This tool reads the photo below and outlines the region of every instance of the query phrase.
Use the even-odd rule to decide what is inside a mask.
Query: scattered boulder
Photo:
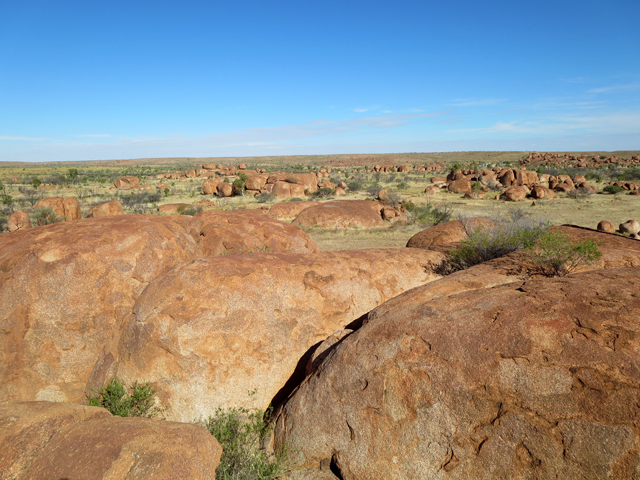
[[[108,370],[114,359],[109,342],[115,343],[137,297],[151,280],[176,265],[199,256],[197,245],[183,228],[166,217],[147,215],[128,215],[63,222],[15,232],[10,235],[0,235],[0,329],[3,333],[3,340],[0,344],[0,403],[9,400],[39,400],[81,402],[94,365],[100,359],[101,368]],[[88,385],[97,389],[101,385]]]
[[[35,206],[37,208],[51,208],[56,215],[60,217],[65,217],[65,221],[72,221],[82,218],[81,210],[79,202],[75,197],[49,197],[39,200]]]
[[[436,185],[443,185],[445,184],[447,180],[446,177],[436,176],[432,177],[431,176],[430,182]]]
[[[315,469],[328,460],[343,478],[373,479],[387,478],[632,478],[636,468],[635,446],[640,439],[634,413],[640,397],[640,374],[633,368],[640,343],[634,319],[640,314],[639,279],[632,268],[580,273],[565,278],[519,281],[495,288],[475,290],[426,302],[411,300],[418,288],[403,295],[403,303],[379,316],[372,312],[364,326],[344,339],[286,403],[276,422],[276,445],[286,442],[296,453],[298,466]]]
[[[340,187],[336,187],[335,192],[335,196],[342,196],[346,195],[346,190]]]
[[[130,189],[136,186],[140,186],[140,181],[138,177],[132,176],[124,176],[126,177],[121,177],[115,180],[114,181],[114,186],[119,189],[125,190],[126,189]]]
[[[598,231],[609,233],[615,233],[615,227],[613,223],[609,221],[603,220],[598,223],[597,228]]]
[[[3,478],[36,479],[48,478],[134,480],[186,478],[201,480],[214,480],[222,449],[214,437],[203,427],[192,424],[157,421],[141,418],[129,418],[115,417],[101,408],[51,402],[12,402],[0,406],[0,442],[3,446],[3,451],[0,455],[0,466]]]
[[[559,183],[552,189],[558,192],[565,193],[569,193],[575,190],[575,185],[574,187],[573,183],[563,182],[564,183]]]
[[[314,201],[294,201],[290,202],[282,202],[274,204],[269,211],[268,216],[277,220],[281,220],[289,218],[294,218],[302,211],[312,206],[318,205],[318,202]]]
[[[281,401],[289,392],[282,388],[291,380],[301,358],[315,345],[347,326],[375,306],[409,289],[438,278],[428,266],[445,258],[441,253],[416,249],[370,249],[300,255],[286,254],[258,254],[202,258],[173,269],[146,289],[134,308],[134,316],[120,347],[121,352],[117,375],[126,382],[144,378],[153,384],[163,405],[169,405],[168,418],[186,421],[211,415],[217,407],[244,406],[265,409],[271,403]],[[304,362],[300,366],[302,376],[306,367]],[[247,394],[255,389],[256,395]]]
[[[440,192],[440,187],[437,185],[431,185],[427,187],[426,187],[424,192],[428,195],[434,195]]]
[[[406,247],[421,248],[427,248],[438,245],[445,245],[462,241],[468,237],[467,231],[472,231],[478,228],[490,228],[496,225],[494,221],[486,217],[475,217],[464,220],[464,224],[458,220],[445,222],[426,229],[412,236],[407,243]]]
[[[525,199],[527,194],[527,190],[522,186],[515,186],[509,188],[499,196],[503,199],[507,201],[520,201]]]
[[[535,185],[539,183],[538,175],[536,171],[522,170],[516,170],[516,185],[520,186],[525,185]]]
[[[376,197],[379,201],[384,202],[385,202],[389,200],[389,195],[388,190],[384,189],[381,189],[378,193]]]
[[[203,254],[209,256],[254,252],[285,253],[312,253],[320,251],[314,241],[301,229],[289,223],[278,221],[269,216],[262,210],[253,210],[223,211],[214,210],[197,213],[188,225],[187,230],[198,244]]]
[[[24,211],[18,211],[9,216],[8,221],[8,228],[9,232],[12,232],[29,228],[32,228],[32,225],[30,217],[28,213]]]
[[[634,220],[628,220],[628,221],[619,225],[619,231],[622,233],[632,234],[636,234],[640,233],[640,224],[638,221]]]
[[[259,191],[265,186],[268,176],[266,175],[252,175],[247,178],[245,184],[246,190],[254,190]]]
[[[124,210],[122,204],[116,200],[96,205],[90,208],[86,216],[88,218],[97,218],[124,215]]]
[[[377,227],[385,225],[384,221],[381,216],[382,204],[376,201],[358,200],[338,200],[334,201],[326,202],[304,209],[297,217],[293,223],[297,225],[306,226],[317,226],[327,228]]]
[[[449,183],[447,187],[447,190],[452,193],[465,193],[471,190],[471,181],[465,178],[455,180]]]
[[[190,208],[194,208],[194,205],[183,203],[177,203],[175,204],[166,204],[158,206],[157,209],[158,213],[166,215],[170,215],[177,214],[181,213]]]
[[[220,197],[231,197],[233,194],[233,186],[229,183],[223,182],[219,182],[217,185],[217,195]]]
[[[287,181],[277,181],[274,185],[271,193],[278,198],[300,198],[305,196],[305,190],[304,185],[286,182]]]
[[[217,195],[218,193],[218,188],[217,188],[220,182],[219,180],[215,178],[211,178],[204,181],[202,186],[203,192],[206,195]]]

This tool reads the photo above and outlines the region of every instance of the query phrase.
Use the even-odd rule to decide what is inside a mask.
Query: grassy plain
[[[486,198],[481,200],[462,199],[462,195],[440,192],[427,198],[424,191],[434,173],[369,173],[366,167],[378,165],[438,164],[446,171],[451,164],[502,165],[514,166],[526,156],[526,152],[453,152],[448,153],[418,153],[375,155],[333,155],[311,156],[147,159],[76,162],[32,163],[0,162],[0,181],[5,187],[0,193],[12,198],[12,205],[1,204],[0,216],[6,217],[11,211],[30,208],[19,188],[31,190],[34,177],[51,186],[37,190],[42,196],[74,196],[79,198],[84,213],[93,205],[115,199],[124,203],[126,213],[154,213],[159,205],[171,203],[188,203],[205,209],[214,208],[228,210],[243,208],[262,208],[271,206],[273,202],[262,204],[252,197],[217,198],[203,195],[201,191],[203,179],[199,178],[155,180],[155,174],[177,172],[199,167],[206,163],[233,165],[245,163],[248,169],[259,167],[270,171],[308,172],[331,166],[330,179],[335,183],[343,180],[349,184],[359,184],[360,188],[339,199],[371,199],[374,188],[385,188],[393,195],[422,207],[442,208],[445,204],[453,210],[453,216],[528,216],[543,219],[552,224],[572,224],[594,228],[600,220],[610,220],[616,225],[630,219],[640,219],[640,196],[599,194],[595,194],[575,199],[562,194],[551,200],[524,201],[515,203],[496,200],[497,192],[488,192]],[[415,221],[407,224],[393,224],[377,229],[323,229],[314,227],[305,229],[323,250],[366,248],[402,247],[412,235],[431,225]],[[142,184],[152,185],[149,191],[118,191],[113,186],[113,180],[124,175],[139,176]],[[600,167],[595,173],[602,177],[602,182],[588,182],[601,190],[604,182],[621,172]],[[640,152],[588,152],[589,155],[614,155],[628,158]],[[155,191],[158,181],[171,186],[171,192]],[[71,179],[69,174],[74,168],[78,175]]]

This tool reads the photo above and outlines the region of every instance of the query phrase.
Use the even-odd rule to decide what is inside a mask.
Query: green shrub
[[[33,215],[33,219],[37,225],[41,226],[56,223],[62,222],[66,220],[66,216],[59,216],[55,213],[51,207],[43,207],[35,209]]]
[[[220,480],[270,480],[284,475],[288,471],[289,459],[289,452],[286,448],[279,451],[270,459],[268,454],[261,448],[262,443],[271,430],[264,418],[270,414],[270,408],[265,415],[257,409],[250,409],[240,407],[226,409],[218,408],[214,414],[203,424],[218,441],[222,447],[223,451],[219,466],[216,470],[216,478]]]
[[[255,196],[255,200],[256,199],[258,203],[265,203],[273,201],[276,197],[272,194],[267,192],[263,192]]]
[[[624,188],[621,187],[616,185],[609,185],[603,188],[603,192],[605,192],[611,194],[616,194],[624,191]]]
[[[311,194],[311,196],[319,198],[326,198],[334,195],[335,194],[335,190],[328,187],[324,187],[320,188]]]
[[[124,417],[139,417],[152,418],[163,414],[166,409],[155,405],[154,396],[156,391],[150,387],[148,382],[141,384],[135,383],[130,388],[132,393],[129,393],[122,382],[116,376],[108,382],[106,386],[94,393],[96,394],[88,397],[88,405],[93,406],[102,407],[106,409],[114,415]]]
[[[547,276],[564,276],[574,271],[579,267],[583,265],[588,265],[599,259],[602,255],[595,240],[589,239],[579,242],[573,242],[569,236],[563,233],[557,233],[547,232],[539,238],[535,245],[530,246],[532,260],[538,267],[543,274]]]
[[[246,182],[248,178],[248,175],[245,173],[241,173],[240,172],[239,177],[242,181],[242,182]]]
[[[450,257],[441,267],[443,273],[452,273],[508,254],[520,249],[532,247],[537,239],[543,235],[547,228],[546,224],[534,224],[521,222],[506,224],[497,224],[492,227],[482,226],[472,231],[467,232],[468,238],[450,252]]]

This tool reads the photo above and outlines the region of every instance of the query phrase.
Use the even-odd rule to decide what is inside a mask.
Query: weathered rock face
[[[444,257],[440,253],[415,249],[389,249],[328,252],[304,255],[276,255],[258,254],[202,258],[174,269],[158,279],[144,291],[134,308],[134,317],[122,342],[118,376],[128,382],[134,379],[145,379],[152,382],[163,405],[170,405],[169,419],[189,421],[212,414],[215,408],[242,405],[265,409],[292,376],[300,359],[313,346],[352,322],[376,305],[407,290],[436,278],[429,268],[432,263],[437,263]],[[305,367],[304,361],[300,366],[303,375]],[[247,395],[255,389],[255,397]]]
[[[358,200],[339,200],[322,203],[303,210],[293,222],[295,224],[305,226],[318,226],[327,228],[340,227],[344,228],[357,227],[369,227],[384,226],[385,223],[381,216],[382,204],[376,201]]]
[[[118,178],[114,182],[114,186],[119,189],[130,189],[140,185],[140,179],[134,176],[126,176]]]
[[[456,193],[465,193],[471,190],[471,182],[465,178],[455,180],[448,184],[447,189],[449,192]]]
[[[272,174],[268,176],[267,183],[270,184],[274,184],[278,182],[284,182],[297,184],[303,186],[302,191],[307,190],[312,193],[318,190],[318,178],[315,174],[311,173],[304,174],[300,173],[283,173],[281,174]]]
[[[398,307],[372,319],[356,332],[342,340],[314,374],[303,383],[284,408],[277,422],[276,437],[298,452],[296,462],[311,469],[332,460],[344,478],[361,480],[423,478],[633,478],[637,469],[640,430],[636,421],[640,394],[640,370],[637,366],[640,332],[636,319],[640,313],[639,280],[635,268],[584,273],[558,279],[531,280],[439,298],[428,302],[412,302],[410,291]]]
[[[124,210],[122,205],[118,200],[114,200],[109,202],[104,203],[91,207],[87,213],[87,218],[97,218],[113,216],[124,215]]]
[[[613,223],[609,221],[605,220],[603,220],[599,222],[597,226],[597,230],[600,231],[608,233],[614,233],[615,231],[615,227]]]
[[[65,221],[73,221],[82,218],[80,205],[77,199],[72,197],[50,197],[39,200],[35,207],[38,208],[51,208],[59,217],[65,217]]]
[[[9,232],[13,232],[18,230],[22,230],[33,227],[29,215],[26,211],[19,211],[12,214],[8,219],[8,228]]]
[[[59,223],[0,236],[0,329],[3,333],[3,341],[0,345],[0,401],[19,400],[82,401],[87,383],[98,357],[102,358],[101,367],[107,369],[114,358],[100,357],[109,342],[117,342],[118,334],[137,297],[150,281],[173,266],[200,256],[196,244],[183,228],[168,218],[140,215],[123,216]]]
[[[196,214],[186,229],[198,243],[204,256],[253,252],[288,253],[314,253],[319,251],[317,245],[304,231],[293,225],[275,220],[265,215],[265,210],[240,210],[236,211],[209,211]]]
[[[233,186],[229,183],[223,182],[219,182],[217,185],[217,193],[219,197],[231,197],[233,193]]]
[[[222,449],[217,441],[203,428],[196,425],[157,421],[139,418],[113,417],[106,409],[51,402],[10,402],[0,406],[0,465],[0,478],[34,479],[59,478],[95,480],[109,479],[118,480],[168,479],[186,478],[214,480]]]
[[[437,245],[444,245],[462,241],[468,237],[465,227],[471,231],[481,227],[490,228],[495,225],[494,221],[485,217],[476,217],[464,220],[465,226],[458,220],[443,223],[429,228],[419,232],[410,238],[406,246],[418,248],[426,248]]]
[[[299,184],[291,183],[283,181],[278,181],[273,184],[273,187],[271,193],[279,198],[300,198],[304,197],[305,193],[305,189],[303,185]]]
[[[219,192],[218,191],[217,187],[220,182],[218,179],[212,178],[213,179],[208,179],[203,182],[203,187],[202,185],[203,193],[206,195],[215,195]]]
[[[161,205],[157,207],[157,211],[161,214],[170,215],[181,213],[185,211],[190,208],[194,208],[194,205],[183,203],[177,203],[175,204],[167,204]]]
[[[516,170],[516,185],[522,186],[523,185],[534,185],[539,183],[538,175],[536,171],[520,170]]]
[[[638,234],[640,231],[640,224],[638,221],[634,220],[628,220],[628,221],[624,223],[619,225],[619,230],[621,233]]]
[[[302,211],[312,206],[318,205],[318,202],[312,201],[295,201],[293,202],[281,202],[273,205],[268,213],[269,217],[279,220],[290,218],[295,218]]]
[[[245,182],[245,186],[247,190],[254,190],[258,191],[262,189],[265,185],[268,177],[268,175],[260,174],[256,174],[254,175],[250,175]]]
[[[500,197],[508,201],[520,201],[525,199],[527,194],[527,190],[522,186],[515,186],[507,189]]]

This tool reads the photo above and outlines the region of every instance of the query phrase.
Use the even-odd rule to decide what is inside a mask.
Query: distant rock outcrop
[[[97,218],[124,215],[124,210],[122,204],[116,200],[96,205],[90,208],[86,216],[88,218]]]
[[[337,200],[322,203],[303,210],[296,218],[293,223],[297,225],[306,226],[317,226],[326,228],[375,227],[385,225],[381,212],[383,206],[380,202],[363,200]]]

